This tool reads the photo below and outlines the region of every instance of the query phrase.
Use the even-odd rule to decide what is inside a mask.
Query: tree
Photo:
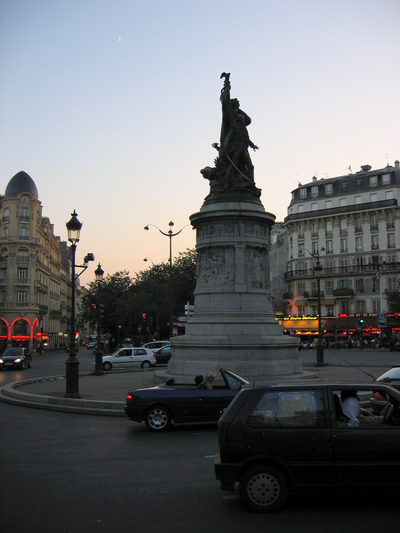
[[[397,312],[398,314],[400,311],[400,279],[397,279],[397,285],[396,289],[392,290],[387,290],[387,288],[384,292],[384,296],[388,303],[388,306],[389,312],[393,313]]]

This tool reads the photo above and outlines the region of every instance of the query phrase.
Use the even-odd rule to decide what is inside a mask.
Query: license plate
[[[13,364],[14,363],[9,363],[7,362],[3,364],[6,366],[12,366]]]

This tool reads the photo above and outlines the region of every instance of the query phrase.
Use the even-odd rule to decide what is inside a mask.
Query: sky
[[[283,222],[294,188],[311,180],[348,174],[367,164],[378,170],[400,158],[400,59],[400,0],[80,0],[0,0],[0,194],[4,194],[8,181],[21,169],[29,174],[37,186],[44,214],[53,223],[55,234],[67,240],[66,223],[75,209],[83,226],[77,250],[77,263],[90,251],[97,259],[81,277],[82,285],[94,280],[94,272],[99,261],[106,275],[125,270],[133,277],[138,272],[169,259],[169,240],[155,226],[166,233],[172,220],[176,232],[184,228],[172,241],[174,257],[195,245],[195,233],[189,225],[189,216],[199,211],[210,187],[199,171],[212,165],[217,154],[211,145],[219,140],[221,121],[220,93],[223,83],[221,72],[231,72],[231,98],[238,98],[242,109],[253,119],[247,131],[259,150],[251,153],[257,187],[262,189],[261,199],[266,210]]]

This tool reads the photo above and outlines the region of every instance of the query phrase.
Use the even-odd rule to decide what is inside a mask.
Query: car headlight
[[[21,362],[21,358],[17,358],[19,359],[15,359],[14,362],[15,363],[20,363]]]
[[[4,362],[0,357],[0,364],[3,364]]]

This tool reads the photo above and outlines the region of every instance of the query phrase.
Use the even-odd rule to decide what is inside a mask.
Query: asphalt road
[[[266,516],[250,513],[244,509],[237,495],[220,490],[214,476],[213,462],[217,447],[216,425],[181,425],[164,434],[152,434],[146,427],[121,418],[84,416],[23,408],[0,403],[0,473],[0,526],[2,533],[36,532],[45,533],[79,533],[131,531],[135,533],[159,532],[166,533],[186,532],[197,533],[224,531],[231,533],[263,532],[276,533],[374,533],[381,529],[398,531],[399,516],[397,490],[351,491],[325,490],[310,494],[290,497],[285,508],[278,513]],[[35,377],[63,372],[66,353],[53,356],[35,356],[33,367],[22,372],[0,372],[0,378],[15,381],[18,373],[27,378],[29,372],[35,372]],[[80,354],[82,372],[93,368],[93,355]],[[362,364],[361,357],[353,353],[352,357]],[[313,353],[305,353],[302,357],[310,356],[311,365]]]

